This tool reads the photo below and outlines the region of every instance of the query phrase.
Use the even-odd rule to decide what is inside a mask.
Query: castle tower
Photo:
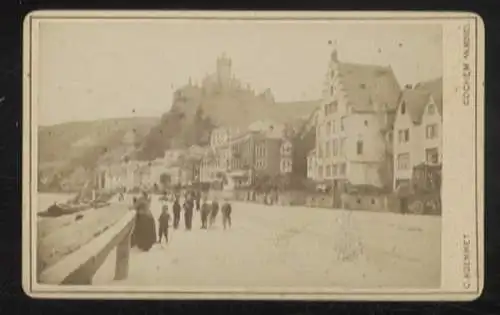
[[[217,59],[217,77],[219,82],[222,86],[227,87],[231,81],[232,73],[231,69],[232,63],[231,59],[227,57],[225,53],[222,56]]]

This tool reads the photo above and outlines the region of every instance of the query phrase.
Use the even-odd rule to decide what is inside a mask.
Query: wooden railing
[[[135,211],[129,211],[119,221],[111,226],[101,234],[74,252],[66,256],[42,272],[39,277],[38,282],[45,284],[56,284],[79,285],[91,284],[95,274],[109,255],[112,250],[116,248],[116,259],[114,280],[122,280],[128,277],[131,234],[135,223]]]

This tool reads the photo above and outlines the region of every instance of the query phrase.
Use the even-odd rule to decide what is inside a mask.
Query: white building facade
[[[422,83],[415,86],[415,88],[409,88],[403,91],[402,97],[398,107],[394,128],[394,137],[393,141],[394,153],[394,176],[393,187],[396,191],[400,185],[409,183],[412,177],[413,168],[418,165],[422,164],[433,165],[441,165],[442,159],[442,79],[437,79],[432,81]]]
[[[323,93],[323,103],[316,117],[316,133],[315,156],[308,156],[309,163],[315,163],[315,171],[312,165],[308,165],[308,173],[316,181],[330,180],[334,182],[334,186],[348,183],[354,185],[369,185],[379,187],[390,186],[391,182],[385,183],[384,178],[381,174],[381,166],[387,162],[388,157],[392,158],[392,152],[388,153],[392,145],[391,134],[392,125],[400,93],[400,88],[391,67],[353,64],[340,62],[337,57],[337,53],[334,49],[328,68]]]

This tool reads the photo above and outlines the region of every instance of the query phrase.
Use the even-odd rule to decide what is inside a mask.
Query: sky
[[[336,43],[340,61],[366,64],[391,65],[401,86],[442,76],[442,29],[440,25],[425,23],[382,22],[311,21],[251,21],[125,20],[68,20],[64,21],[44,21],[40,23],[37,61],[33,74],[37,79],[38,121],[39,125],[49,125],[71,121],[90,120],[119,117],[145,117],[159,116],[170,109],[173,91],[191,80],[200,83],[204,76],[214,72],[217,57],[224,53],[232,59],[234,76],[244,83],[249,83],[258,93],[270,87],[277,101],[311,100],[319,99],[332,47],[328,41]]]

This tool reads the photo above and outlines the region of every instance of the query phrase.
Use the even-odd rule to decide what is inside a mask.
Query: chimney
[[[406,84],[405,87],[405,89],[412,89],[412,84]]]

